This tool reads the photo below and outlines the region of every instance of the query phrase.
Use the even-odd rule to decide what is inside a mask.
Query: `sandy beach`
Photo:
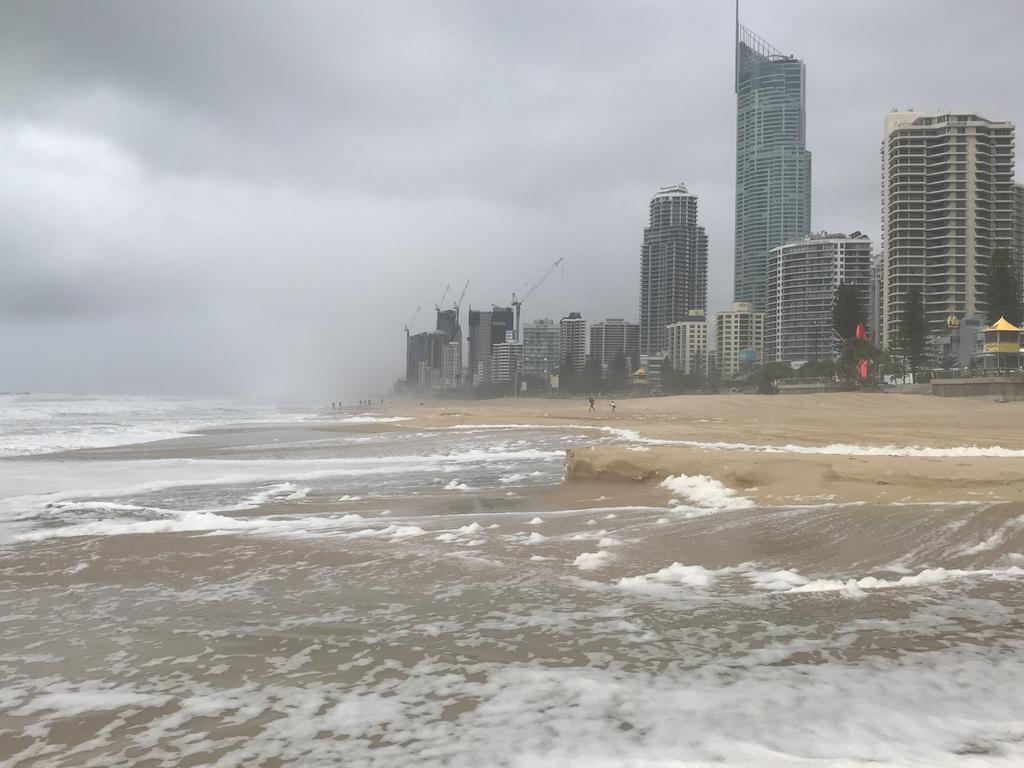
[[[430,403],[299,411],[199,402],[26,396],[13,402],[22,418],[6,424],[9,456],[0,457],[0,766],[326,766],[464,768],[873,765],[948,768],[1024,765],[1020,694],[1024,687],[1024,509],[1018,501],[1024,406],[922,396],[854,394],[804,397],[698,396],[618,401],[614,419],[604,398],[590,415],[585,399]]]
[[[648,497],[664,477],[682,474],[711,476],[758,503],[776,505],[828,501],[882,503],[948,502],[969,500],[1024,501],[1024,476],[1017,451],[1024,450],[1024,404],[971,399],[947,400],[926,395],[838,393],[806,396],[729,395],[618,399],[614,416],[608,400],[598,400],[596,413],[590,413],[586,399],[507,399],[496,401],[392,402],[387,412],[408,417],[401,429],[444,428],[460,425],[507,424],[559,426],[578,425],[636,432],[642,442],[626,447],[582,443],[567,453],[566,472],[567,484],[596,481]]]

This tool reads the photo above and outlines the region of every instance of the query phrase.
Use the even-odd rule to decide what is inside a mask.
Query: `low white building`
[[[491,364],[491,383],[502,383],[520,379],[523,374],[523,345],[512,342],[497,343],[492,347]]]

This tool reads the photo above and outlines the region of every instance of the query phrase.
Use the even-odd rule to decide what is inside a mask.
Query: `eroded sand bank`
[[[1024,404],[971,400],[948,400],[921,395],[841,393],[808,396],[688,396],[618,400],[614,416],[607,400],[599,400],[596,413],[590,413],[585,400],[509,399],[500,401],[425,403],[395,402],[389,410],[413,417],[404,428],[446,428],[484,424],[581,425],[623,435],[629,443],[617,446],[580,444],[567,454],[566,477],[570,484],[599,482],[604,486],[629,486],[647,498],[660,481],[669,475],[709,475],[760,504],[823,502],[881,502],[1024,501]]]

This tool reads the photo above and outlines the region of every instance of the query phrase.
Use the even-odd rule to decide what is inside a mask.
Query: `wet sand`
[[[904,768],[1020,765],[1024,757],[1020,691],[1024,689],[1024,500],[992,504],[1017,492],[1019,456],[892,455],[908,444],[939,447],[1001,444],[1019,452],[1017,405],[963,404],[956,429],[936,427],[949,402],[893,397],[854,430],[828,426],[870,399],[733,397],[620,401],[616,420],[588,417],[585,403],[544,401],[391,407],[412,420],[345,427],[330,411],[312,422],[210,430],[177,440],[3,461],[8,540],[0,554],[0,766],[219,766],[500,767],[885,765]],[[485,424],[538,424],[549,428],[445,427]]]
[[[1024,450],[1024,403],[1003,403],[971,399],[951,400],[919,395],[839,393],[808,396],[686,396],[618,400],[614,417],[606,400],[598,402],[598,414],[590,414],[585,400],[528,399],[430,404],[394,402],[388,411],[412,417],[402,428],[447,427],[463,424],[496,424],[577,425],[633,431],[648,442],[627,447],[581,443],[567,458],[567,479],[572,483],[620,484],[646,495],[662,479],[671,475],[708,475],[761,504],[786,504],[814,502],[929,503],[969,500],[1024,501],[1024,477],[1019,456],[958,449],[1001,447],[1011,452]],[[934,455],[895,455],[913,448],[938,449]],[[690,445],[659,445],[656,441],[682,441]]]

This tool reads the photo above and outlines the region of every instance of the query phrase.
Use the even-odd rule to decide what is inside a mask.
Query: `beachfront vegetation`
[[[1019,326],[1024,318],[1022,311],[1019,275],[1011,252],[1007,249],[997,249],[992,253],[985,296],[987,307],[987,322],[991,325],[1001,317],[1013,324]]]

